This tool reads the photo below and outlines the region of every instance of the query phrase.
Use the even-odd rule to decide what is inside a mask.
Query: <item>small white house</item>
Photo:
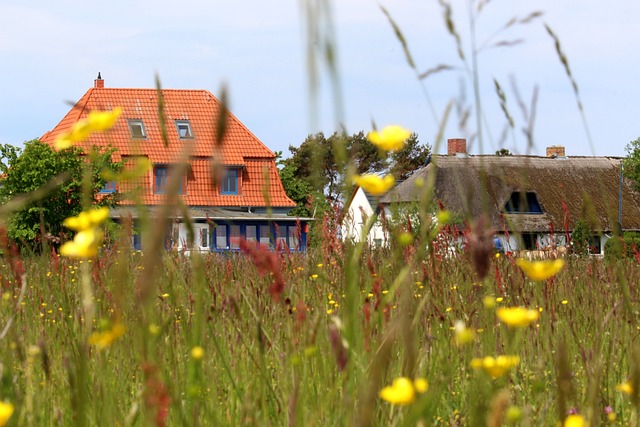
[[[367,221],[374,216],[376,217],[367,237],[369,244],[376,246],[382,246],[386,244],[387,237],[382,226],[381,220],[378,215],[381,208],[378,198],[368,193],[358,186],[356,186],[351,196],[344,205],[341,224],[341,229],[343,240],[350,240],[354,242],[360,242],[362,238],[363,229]]]

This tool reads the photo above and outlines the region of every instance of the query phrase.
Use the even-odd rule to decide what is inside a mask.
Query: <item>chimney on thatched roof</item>
[[[546,157],[561,158],[567,157],[566,156],[565,152],[565,148],[564,146],[552,145],[554,146],[547,147],[546,150]]]
[[[466,139],[462,138],[453,138],[448,140],[448,156],[457,156],[466,157],[467,154]]]

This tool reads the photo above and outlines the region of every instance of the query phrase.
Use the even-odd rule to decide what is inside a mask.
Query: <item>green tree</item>
[[[391,153],[391,162],[390,171],[397,180],[405,180],[415,171],[420,168],[425,166],[431,153],[431,148],[428,144],[426,145],[420,144],[417,133],[412,133],[402,149]]]
[[[589,247],[591,239],[591,231],[587,222],[583,220],[578,220],[575,225],[573,230],[571,234],[571,240],[573,251],[573,253],[580,255],[587,255],[589,252]]]
[[[623,173],[624,176],[634,181],[636,189],[640,192],[640,137],[633,141],[629,142],[625,148],[627,153],[627,157],[622,161]]]
[[[76,215],[82,210],[83,200],[106,205],[114,203],[113,195],[102,197],[98,200],[97,195],[106,182],[101,176],[101,171],[107,168],[114,170],[119,166],[111,163],[111,151],[92,151],[87,157],[79,147],[58,151],[36,139],[26,142],[23,150],[9,145],[0,146],[0,167],[4,173],[0,190],[0,198],[5,201],[19,195],[26,194],[41,188],[57,177],[64,177],[62,184],[53,188],[43,197],[34,201],[29,201],[12,214],[8,220],[8,233],[11,238],[37,249],[42,232],[55,236],[69,232],[61,225],[65,218]],[[89,166],[93,184],[83,190],[82,184],[84,171]]]
[[[505,148],[501,148],[501,149],[496,151],[495,154],[495,155],[500,156],[512,156],[512,154],[509,150]]]
[[[346,161],[340,157],[345,155],[353,168],[353,172],[359,174],[369,173],[390,172],[398,179],[405,179],[416,170],[425,165],[431,152],[430,146],[420,144],[417,134],[412,134],[403,149],[387,156],[368,140],[364,132],[361,131],[352,135],[348,135],[344,133],[335,133],[327,138],[322,132],[308,136],[299,147],[289,146],[291,157],[283,161],[285,165],[290,166],[293,176],[308,183],[313,191],[319,194],[325,194],[329,199],[334,200],[338,199],[344,187],[345,181]],[[296,195],[288,194],[292,199]]]

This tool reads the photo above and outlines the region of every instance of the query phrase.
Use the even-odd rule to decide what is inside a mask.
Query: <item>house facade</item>
[[[171,230],[164,230],[168,237],[168,246],[181,250],[221,251],[238,250],[240,239],[253,240],[279,249],[306,250],[307,219],[288,216],[295,203],[287,197],[279,177],[274,154],[231,113],[226,112],[225,131],[219,136],[219,125],[223,104],[207,90],[105,88],[104,81],[99,74],[93,85],[55,127],[40,138],[43,142],[53,145],[59,135],[70,130],[74,123],[86,117],[89,112],[122,109],[122,113],[109,132],[93,134],[79,145],[87,151],[94,146],[114,149],[112,160],[123,163],[124,170],[134,173],[141,163],[151,166],[132,181],[109,182],[101,192],[117,192],[119,197],[118,207],[111,212],[115,220],[131,219],[137,225],[142,207],[147,217],[153,218],[167,202],[167,193],[172,180],[179,179],[178,202],[173,210],[173,225]],[[134,233],[134,246],[140,248],[145,236]],[[163,105],[163,119],[159,114],[159,105]]]
[[[376,217],[375,221],[372,226],[367,236],[368,243],[376,247],[386,245],[388,236],[385,232],[379,216],[381,206],[379,202],[379,198],[368,193],[360,187],[356,185],[349,199],[345,202],[340,222],[341,226],[341,234],[343,239],[359,243],[362,239],[362,230],[367,221],[371,218]]]
[[[466,141],[462,139],[448,140],[448,155],[433,156],[429,164],[416,172],[380,200],[386,206],[418,202],[430,175],[434,173],[434,199],[468,223],[485,214],[505,251],[532,250],[564,246],[579,220],[592,232],[590,245],[592,253],[603,253],[605,243],[620,225],[624,231],[640,231],[640,194],[634,190],[633,183],[621,176],[621,157],[566,156],[564,147],[556,146],[547,148],[547,156],[527,156],[469,155],[466,151]]]

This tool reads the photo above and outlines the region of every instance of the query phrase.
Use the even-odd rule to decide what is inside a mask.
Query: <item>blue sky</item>
[[[467,62],[458,59],[455,42],[445,27],[441,5],[435,0],[343,0],[330,3],[336,45],[339,87],[333,86],[320,57],[320,78],[315,86],[319,97],[312,103],[309,87],[306,0],[214,0],[89,2],[85,0],[33,1],[3,0],[0,13],[0,143],[20,144],[50,130],[91,86],[99,70],[107,87],[153,87],[156,72],[165,87],[206,89],[219,96],[221,85],[228,85],[231,111],[272,150],[288,152],[288,145],[298,146],[308,134],[320,130],[328,134],[342,127],[350,133],[396,123],[417,132],[421,142],[433,143],[447,103],[454,102],[443,137],[467,137],[471,154],[490,153],[503,146],[516,153],[544,154],[546,145],[566,145],[568,155],[625,155],[625,145],[640,136],[638,123],[637,45],[640,1],[605,2],[593,0],[575,2],[508,0],[486,1],[476,21],[476,43],[523,40],[516,46],[485,48],[477,56],[483,135],[481,147],[478,138],[471,70],[470,28],[468,0],[452,0],[451,7]],[[420,82],[405,60],[404,52],[380,6],[386,7],[403,32],[420,73],[443,63],[455,67],[453,71],[438,73]],[[543,24],[547,23],[558,35],[579,89],[587,125],[583,121],[570,83]],[[501,84],[515,127],[508,128],[494,88],[494,78]],[[538,92],[533,131],[533,147],[528,147],[524,132],[536,87]],[[545,14],[526,25],[514,25],[493,37],[512,17],[523,18],[537,10]],[[340,109],[335,109],[334,94],[339,93]]]

